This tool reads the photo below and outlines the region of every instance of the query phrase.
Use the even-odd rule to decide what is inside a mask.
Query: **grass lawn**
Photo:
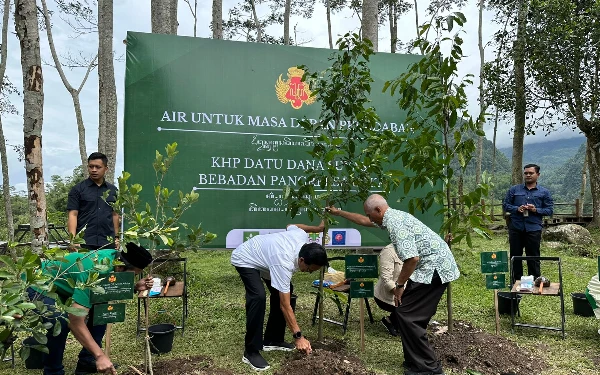
[[[245,327],[244,296],[243,286],[235,270],[229,263],[230,251],[216,250],[188,253],[189,313],[184,337],[177,331],[173,351],[162,358],[174,358],[195,355],[204,355],[212,358],[216,367],[225,368],[240,374],[255,373],[241,362]],[[542,375],[575,374],[579,375],[598,374],[598,363],[594,364],[592,358],[600,359],[599,336],[600,320],[573,315],[570,292],[583,292],[590,278],[597,273],[597,258],[583,258],[575,255],[568,250],[550,250],[542,244],[542,255],[561,257],[564,283],[567,339],[563,341],[559,332],[517,327],[511,334],[510,316],[501,316],[501,335],[530,350],[551,366]],[[473,250],[463,246],[454,246],[453,251],[462,273],[461,278],[453,284],[453,305],[454,319],[466,321],[491,333],[495,332],[493,292],[485,289],[485,278],[480,272],[479,255],[480,251],[508,250],[506,235],[498,235],[491,241],[476,239]],[[389,336],[379,321],[383,314],[372,301],[375,324],[365,323],[366,349],[360,353],[359,320],[359,305],[357,300],[352,306],[348,332],[343,336],[341,327],[324,323],[324,334],[326,338],[339,340],[345,343],[349,352],[361,358],[368,368],[382,374],[395,374],[401,371],[402,353],[400,339]],[[122,366],[140,364],[143,360],[143,340],[135,334],[137,301],[128,302],[126,322],[114,324],[111,359]],[[522,322],[551,326],[560,326],[560,301],[558,297],[524,296],[521,305]],[[299,295],[296,312],[301,330],[310,341],[317,338],[317,326],[311,326],[311,316],[315,298],[311,284],[319,275],[298,273],[293,278],[295,292]],[[179,299],[151,300],[151,319],[153,323],[179,323],[181,307]],[[79,346],[72,336],[65,355],[66,373],[72,375]],[[0,363],[0,375],[38,374],[40,370],[25,370],[22,362],[17,358],[16,370],[11,369],[8,362]],[[264,374],[269,374],[278,368],[285,355],[279,352],[268,352],[263,355],[273,367]],[[553,281],[558,281],[558,272],[555,263],[542,263],[542,273]],[[325,300],[326,317],[340,318],[332,301]],[[444,296],[434,320],[446,321],[446,301]],[[594,236],[599,244],[600,232],[595,231]],[[342,263],[333,263],[334,268],[342,269]],[[340,251],[334,251],[329,256],[345,254]],[[291,333],[286,336],[291,342]]]

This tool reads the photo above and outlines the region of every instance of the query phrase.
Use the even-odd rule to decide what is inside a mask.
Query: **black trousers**
[[[374,297],[374,299],[379,308],[380,308],[385,311],[390,312],[389,318],[392,324],[398,331],[399,327],[399,321],[397,308],[395,305],[391,305],[381,300],[376,297]]]
[[[509,231],[510,257],[517,256],[523,256],[523,249],[524,247],[526,256],[540,256],[541,231],[536,231],[530,232],[520,231],[510,228]],[[535,279],[541,275],[540,262],[529,260],[527,262],[527,267],[529,275],[533,275]],[[515,261],[513,264],[513,273],[515,280],[520,280],[523,275],[523,261]]]
[[[272,287],[270,281],[260,277],[260,271],[255,269],[249,268],[235,267],[245,287],[246,311],[246,321],[245,350],[249,353],[255,353],[263,349],[263,328],[266,309],[266,292],[263,283],[266,284],[270,294],[270,309],[266,327],[264,333],[264,342],[279,342],[284,341],[286,322],[282,311],[280,305],[279,291]],[[291,303],[293,310],[295,307],[295,298],[291,298]],[[293,293],[293,285],[290,283],[290,293]]]
[[[404,366],[406,374],[443,374],[442,367],[428,341],[426,329],[430,320],[435,313],[440,300],[448,284],[443,284],[436,270],[430,284],[416,283],[409,279],[406,285],[400,304],[397,308],[400,328],[399,332],[402,341],[404,356]]]

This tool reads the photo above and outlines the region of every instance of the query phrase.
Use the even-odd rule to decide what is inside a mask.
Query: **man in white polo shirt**
[[[324,222],[318,226],[311,226],[300,224],[288,225],[287,231],[255,236],[240,245],[232,252],[231,263],[239,273],[246,292],[246,330],[243,362],[248,364],[255,370],[260,371],[268,369],[269,365],[259,352],[261,350],[291,350],[295,348],[308,354],[312,351],[310,343],[302,334],[295,317],[291,301],[293,289],[291,278],[294,272],[314,272],[327,264],[327,256],[324,248],[318,243],[308,243],[308,233],[323,232]],[[263,328],[266,306],[266,296],[263,280],[270,292],[270,312],[263,338],[262,326]],[[286,323],[292,332],[296,345],[285,342],[284,339]]]

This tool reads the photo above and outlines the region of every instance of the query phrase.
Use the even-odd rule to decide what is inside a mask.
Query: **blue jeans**
[[[40,300],[44,303],[52,314],[46,314],[42,319],[43,323],[48,322],[61,325],[61,331],[59,335],[53,337],[52,329],[47,332],[46,336],[48,340],[46,345],[50,353],[44,356],[44,375],[64,375],[63,357],[65,349],[67,337],[70,330],[66,320],[67,314],[55,310],[56,301],[37,292],[31,288],[27,288],[30,301]],[[106,325],[92,326],[93,309],[90,309],[89,317],[86,325],[92,336],[97,344],[102,348],[102,342],[106,329]],[[78,356],[78,362],[83,365],[95,363],[95,357],[86,349],[83,347]]]

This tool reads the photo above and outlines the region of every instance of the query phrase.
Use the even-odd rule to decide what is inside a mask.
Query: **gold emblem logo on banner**
[[[312,96],[307,82],[302,82],[302,77],[304,74],[304,70],[294,67],[290,67],[287,74],[288,79],[283,81],[281,73],[275,85],[275,90],[279,101],[285,104],[289,102],[294,109],[300,109],[304,103],[308,105],[315,103],[316,97]]]

